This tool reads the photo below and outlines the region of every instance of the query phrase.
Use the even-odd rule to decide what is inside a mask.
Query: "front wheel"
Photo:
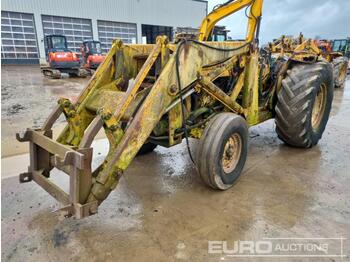
[[[240,116],[230,113],[220,113],[213,118],[208,124],[199,142],[197,150],[196,162],[200,176],[205,184],[214,189],[225,190],[231,187],[240,175],[245,164],[247,156],[248,142],[248,128],[245,120]]]

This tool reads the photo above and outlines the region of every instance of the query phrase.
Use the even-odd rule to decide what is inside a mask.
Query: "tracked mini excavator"
[[[329,116],[333,95],[333,83],[332,66],[303,47],[294,55],[269,64],[268,59],[260,55],[258,42],[263,0],[231,0],[215,8],[202,22],[198,40],[183,40],[176,44],[170,43],[166,36],[159,36],[155,44],[125,44],[119,40],[115,40],[107,56],[75,103],[62,97],[41,128],[37,130],[29,129],[17,135],[17,140],[30,143],[30,164],[28,172],[20,174],[20,183],[34,181],[60,202],[63,206],[61,210],[68,216],[82,218],[96,213],[99,206],[116,187],[124,172],[139,152],[150,152],[158,145],[170,147],[180,143],[185,139],[191,156],[205,185],[215,189],[225,190],[231,187],[240,175],[246,162],[248,146],[248,128],[275,117],[277,135],[285,143],[294,147],[309,148],[317,144],[323,133]],[[219,20],[246,7],[248,25],[246,38],[240,41],[218,42],[208,41],[215,25]],[[104,130],[109,141],[109,151],[102,164],[93,170],[91,166],[93,149],[91,145],[100,128]],[[50,180],[50,173],[54,167],[70,175],[69,193],[65,192]],[[62,113],[66,117],[67,125],[57,140],[53,140],[52,126]],[[189,137],[199,141],[195,152],[188,144]]]
[[[81,47],[81,51],[83,64],[83,68],[87,70],[91,76],[92,75],[93,75],[100,64],[101,64],[105,57],[102,53],[101,45],[101,41],[89,40],[83,42]]]
[[[48,65],[41,66],[41,70],[44,75],[51,78],[57,79],[61,78],[61,74],[64,73],[74,77],[85,77],[89,74],[87,71],[81,68],[81,64],[79,56],[74,52],[68,49],[66,37],[63,35],[46,35],[44,39],[45,45],[45,52]]]

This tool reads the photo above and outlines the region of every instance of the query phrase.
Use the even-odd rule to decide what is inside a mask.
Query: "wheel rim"
[[[242,147],[242,140],[239,134],[235,132],[228,140],[225,145],[222,157],[222,166],[223,170],[226,174],[230,174],[236,167],[239,161],[241,155]]]
[[[324,112],[325,108],[326,102],[327,89],[325,84],[323,82],[320,87],[317,93],[314,103],[312,113],[311,125],[314,130],[318,129],[319,126],[323,117]]]

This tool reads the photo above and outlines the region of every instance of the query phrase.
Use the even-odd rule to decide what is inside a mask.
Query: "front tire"
[[[276,113],[275,121],[276,125],[276,131],[280,139],[290,146],[305,148],[309,148],[317,144],[325,129],[329,116],[332,104],[333,96],[333,75],[331,63],[323,62],[319,62],[314,64],[309,64],[295,65],[292,69],[288,70],[285,78],[282,82],[282,88],[278,95],[278,101],[275,109]]]
[[[245,164],[247,156],[248,144],[248,128],[245,120],[240,116],[230,113],[220,113],[213,118],[208,124],[198,144],[196,162],[200,176],[206,185],[214,189],[225,190],[231,187],[240,175]]]

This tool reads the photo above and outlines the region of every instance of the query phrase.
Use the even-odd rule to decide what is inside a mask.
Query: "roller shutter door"
[[[136,30],[136,24],[132,23],[126,23],[107,21],[98,20],[98,32],[99,40],[101,41],[102,49],[103,52],[107,53],[111,46],[113,39],[120,39],[125,43],[136,43],[136,39],[137,35]]]
[[[33,14],[20,13],[14,12],[1,11],[1,52],[2,64],[13,64],[22,63],[26,64],[39,63],[39,56],[35,26]]]
[[[83,41],[88,40],[92,40],[93,38],[91,21],[90,19],[74,18],[68,17],[54,16],[42,15],[42,19],[43,25],[44,35],[56,34],[61,35],[65,35],[67,39],[68,47],[71,51],[80,52],[80,47]]]

